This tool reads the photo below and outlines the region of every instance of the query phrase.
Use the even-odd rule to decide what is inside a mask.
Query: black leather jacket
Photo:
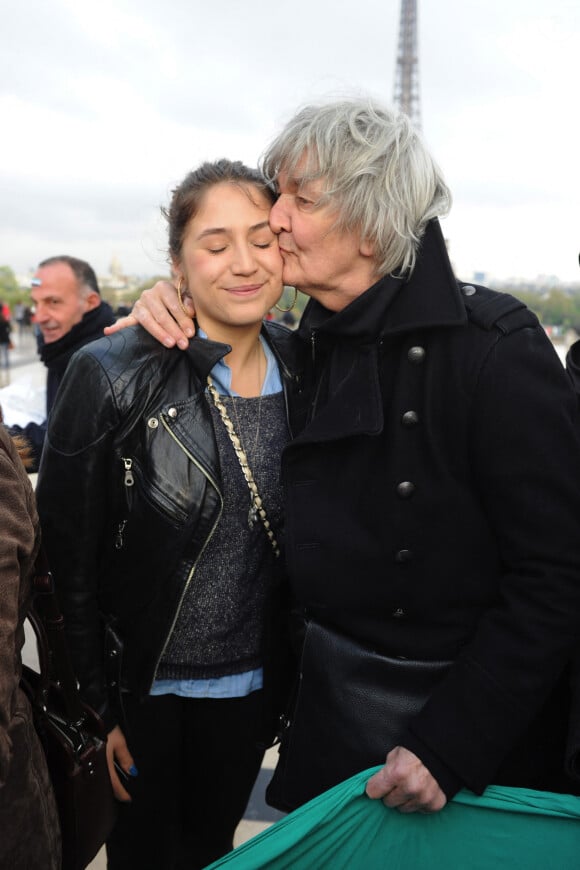
[[[117,717],[109,702],[103,658],[104,615],[112,617],[115,630],[123,639],[122,684],[140,697],[148,693],[197,560],[217,526],[222,507],[219,464],[211,419],[204,393],[207,373],[231,348],[208,340],[192,339],[187,352],[164,348],[137,326],[88,345],[77,353],[69,366],[52,413],[37,488],[38,504],[45,542],[62,605],[74,665],[85,699],[101,713],[110,727]],[[265,334],[279,362],[285,393],[290,374],[292,333],[277,324],[267,324]]]

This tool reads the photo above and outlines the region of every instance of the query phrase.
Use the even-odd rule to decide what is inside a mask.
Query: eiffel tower
[[[394,103],[399,109],[409,116],[416,128],[421,129],[421,119],[419,90],[417,0],[401,0],[401,4],[398,45],[395,74]]]

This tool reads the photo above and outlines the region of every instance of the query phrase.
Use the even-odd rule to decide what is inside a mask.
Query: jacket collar
[[[299,333],[303,338],[309,338],[313,330],[322,335],[372,341],[384,336],[425,328],[462,325],[467,322],[465,308],[457,282],[453,273],[438,220],[434,218],[426,227],[413,273],[407,280],[390,275],[381,279],[340,312],[331,314],[318,302],[311,300],[306,309],[301,322]]]
[[[191,339],[185,352],[189,360],[191,365],[200,381],[204,382],[215,364],[231,351],[231,346],[227,344],[216,342],[208,338],[201,338],[196,336]]]
[[[296,348],[293,333],[281,324],[263,322],[261,333],[273,350],[282,373],[286,377],[292,377],[298,367]],[[214,341],[208,338],[193,337],[190,341],[185,352],[188,356],[192,367],[200,380],[205,381],[212,368],[217,362],[231,351],[231,345]]]
[[[383,430],[384,422],[380,383],[378,377],[380,349],[378,344],[382,338],[426,328],[461,326],[468,322],[462,296],[452,270],[438,221],[434,219],[427,227],[414,271],[406,281],[389,275],[376,283],[342,311],[335,314],[329,313],[316,301],[308,304],[300,329],[301,337],[307,340],[316,337],[323,345],[329,342],[332,346],[332,362],[327,361],[326,366],[332,365],[332,402],[322,404],[294,443],[323,442],[361,434],[376,435]],[[310,410],[309,405],[305,412],[306,418]],[[352,342],[355,353],[348,346]]]

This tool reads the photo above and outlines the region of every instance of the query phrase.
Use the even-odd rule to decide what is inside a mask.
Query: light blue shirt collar
[[[264,337],[260,335],[260,341],[265,354],[267,366],[266,373],[263,384],[261,395],[265,396],[277,393],[282,391],[282,383],[278,365],[273,352]],[[222,395],[233,396],[239,396],[236,392],[232,390],[231,385],[232,372],[230,368],[223,358],[215,364],[210,373],[213,382],[217,389]],[[207,339],[207,334],[199,327],[197,334],[200,338]]]

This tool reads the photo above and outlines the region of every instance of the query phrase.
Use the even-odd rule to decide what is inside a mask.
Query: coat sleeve
[[[103,718],[107,726],[112,727],[106,692],[103,664],[103,628],[99,605],[99,558],[110,512],[110,477],[112,442],[118,415],[113,392],[105,372],[93,355],[83,349],[73,357],[62,382],[51,415],[36,490],[44,541],[65,621],[66,634],[74,667],[83,697]]]
[[[480,792],[492,781],[503,759],[514,748],[555,685],[580,638],[580,426],[575,395],[564,370],[541,327],[522,329],[497,339],[480,368],[471,411],[470,456],[476,486],[497,543],[503,569],[495,604],[482,614],[472,638],[445,679],[414,722],[403,744],[420,756],[435,775]]]

